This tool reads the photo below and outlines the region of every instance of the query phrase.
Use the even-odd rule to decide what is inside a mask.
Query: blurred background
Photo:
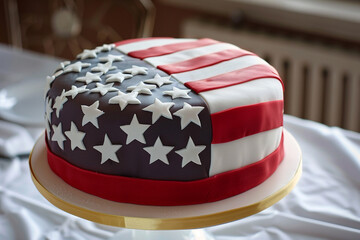
[[[44,54],[63,59],[72,59],[84,49],[91,49],[96,46],[129,38],[157,36],[209,38],[232,43],[240,47],[254,52],[272,64],[279,72],[285,84],[285,113],[335,126],[360,132],[360,0],[347,1],[333,0],[276,0],[272,1],[260,0],[107,0],[100,1],[93,0],[0,0],[0,42],[2,49],[11,47]],[[2,67],[6,61],[4,54],[0,59]]]

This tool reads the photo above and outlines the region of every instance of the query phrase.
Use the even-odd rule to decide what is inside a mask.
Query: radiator
[[[360,131],[360,53],[358,52],[332,45],[327,45],[312,41],[292,37],[284,35],[275,35],[268,32],[255,31],[254,29],[237,29],[215,23],[194,19],[185,21],[182,27],[182,33],[183,37],[194,37],[198,38],[207,37],[227,42],[232,43],[255,53],[266,60],[277,69],[285,84],[285,113],[299,117],[321,122],[331,126],[336,126],[355,131]]]

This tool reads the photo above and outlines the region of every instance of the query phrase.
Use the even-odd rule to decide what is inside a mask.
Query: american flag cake
[[[237,195],[257,186],[273,174],[284,157],[283,142],[283,84],[276,70],[255,54],[228,43],[205,39],[144,38],[127,40],[111,44],[105,44],[90,50],[86,49],[78,55],[76,60],[62,62],[52,75],[46,78],[45,106],[47,157],[49,165],[53,172],[73,187],[101,198],[119,202],[147,205],[169,206],[199,204],[217,201]]]

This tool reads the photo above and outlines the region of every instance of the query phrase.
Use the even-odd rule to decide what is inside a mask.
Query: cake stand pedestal
[[[145,230],[173,230],[196,229],[212,226],[241,219],[259,212],[271,206],[287,195],[294,187],[300,178],[302,169],[302,162],[301,151],[296,141],[291,134],[284,129],[284,142],[285,156],[275,173],[260,185],[241,194],[216,202],[184,206],[148,206],[114,202],[88,194],[70,186],[52,172],[47,161],[45,138],[43,134],[36,143],[29,158],[29,163],[33,182],[40,193],[50,202],[57,207],[69,213],[94,222],[125,228]],[[133,232],[133,239],[196,239],[190,236],[194,236],[198,239],[213,239],[204,231],[197,230],[193,231],[143,231]]]

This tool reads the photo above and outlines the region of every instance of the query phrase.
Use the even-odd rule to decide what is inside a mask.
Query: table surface
[[[273,206],[257,214],[244,219],[221,225],[205,228],[217,240],[262,239],[360,239],[360,134],[335,127],[329,127],[315,122],[284,115],[284,126],[297,140],[303,152],[303,174],[298,184],[290,194]],[[116,233],[123,239],[131,239],[131,230],[97,224],[75,217],[60,210],[48,203],[40,194],[32,183],[28,166],[27,154],[0,157],[0,239],[109,239]],[[55,65],[58,60],[31,53],[9,50],[6,46],[0,45],[0,87],[23,81],[25,75],[43,79]],[[42,127],[32,128],[21,126],[16,126],[31,136],[26,144],[33,144],[38,135],[43,131]],[[7,146],[14,143],[15,136],[9,137],[0,129],[0,146]],[[0,126],[14,126],[15,124],[0,120]],[[28,64],[31,60],[35,65],[22,67],[22,64]],[[18,59],[28,59],[22,62]]]

